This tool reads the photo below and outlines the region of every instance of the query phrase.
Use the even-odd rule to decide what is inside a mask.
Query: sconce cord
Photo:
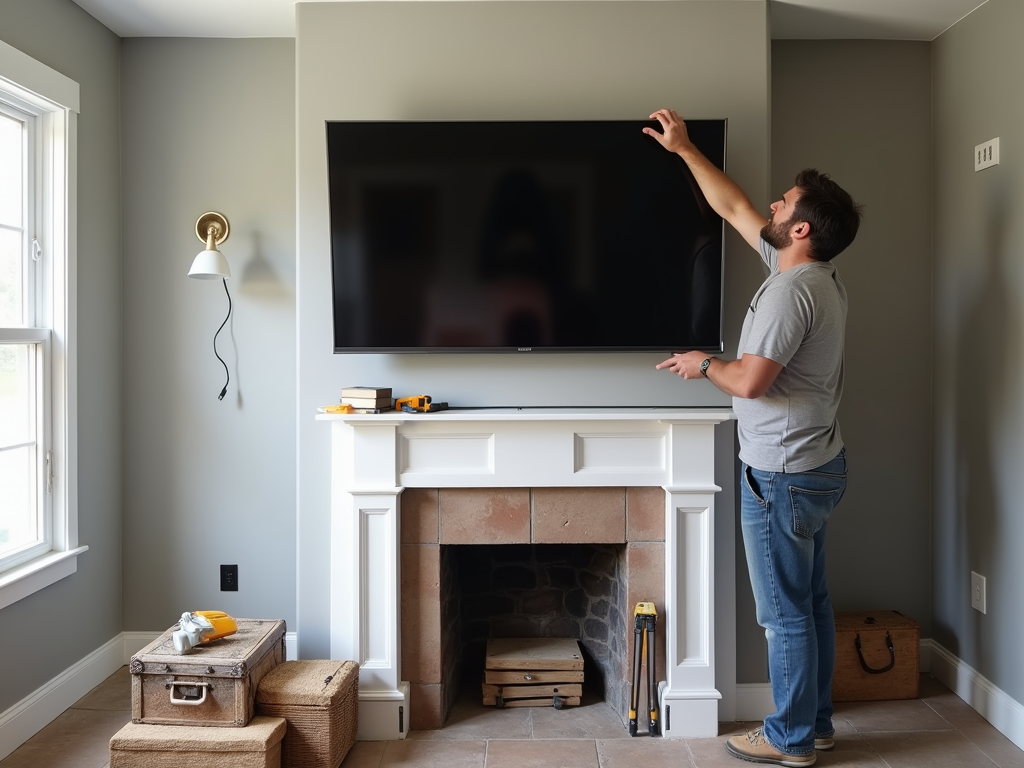
[[[222,400],[226,394],[230,378],[228,367],[223,359],[219,354],[217,348],[217,337],[228,321],[230,317],[232,309],[232,303],[226,280],[222,278],[223,285],[228,299],[228,311],[225,319],[220,326],[214,336],[213,345],[215,355],[224,368],[226,377],[225,384],[218,397],[218,400]]]

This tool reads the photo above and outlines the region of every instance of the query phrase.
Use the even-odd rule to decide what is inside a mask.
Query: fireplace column
[[[406,738],[410,709],[410,684],[400,680],[400,597],[399,496],[396,442],[399,422],[377,419],[359,424],[357,429],[332,428],[331,628],[331,654],[333,659],[354,660],[360,663],[358,740],[390,740]]]
[[[670,427],[670,484],[666,484],[666,587],[665,604],[676,609],[668,616],[666,659],[667,680],[659,683],[659,700],[663,735],[667,737],[689,737],[716,736],[718,731],[718,700],[722,697],[715,684],[713,585],[714,563],[714,495],[720,489],[714,482],[714,424],[673,423]]]

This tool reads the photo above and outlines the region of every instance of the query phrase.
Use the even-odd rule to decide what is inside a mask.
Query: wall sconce
[[[231,274],[227,260],[217,246],[228,238],[229,226],[226,217],[216,212],[206,212],[196,222],[196,234],[200,241],[205,242],[206,246],[195,258],[187,276],[206,280],[221,279],[228,299],[228,310],[227,315],[215,334],[213,340],[214,354],[224,367],[226,378],[225,384],[217,399],[222,400],[225,396],[230,379],[228,367],[217,351],[217,337],[230,318],[232,307],[231,299],[226,280]]]

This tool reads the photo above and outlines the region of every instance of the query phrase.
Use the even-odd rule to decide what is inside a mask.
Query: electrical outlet
[[[999,137],[993,139],[978,145],[975,148],[974,170],[977,172],[986,168],[999,164]]]
[[[987,611],[986,577],[972,571],[971,574],[971,607],[986,615]]]
[[[220,591],[238,591],[238,564],[220,565]]]

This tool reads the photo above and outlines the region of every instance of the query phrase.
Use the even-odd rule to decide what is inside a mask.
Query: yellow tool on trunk
[[[238,628],[236,619],[221,611],[197,611],[195,613],[205,618],[212,624],[214,631],[209,634],[204,634],[202,641],[204,644],[236,633]]]
[[[175,652],[181,655],[191,652],[196,646],[231,635],[237,632],[237,623],[235,619],[221,611],[183,612],[176,628],[172,633],[172,641]]]

